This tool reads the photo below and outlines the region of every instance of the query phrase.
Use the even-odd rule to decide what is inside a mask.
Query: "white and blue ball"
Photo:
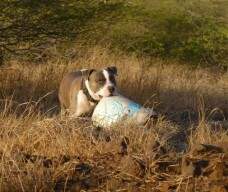
[[[93,113],[92,118],[93,123],[97,126],[105,127],[109,127],[118,123],[123,122],[132,122],[138,125],[144,125],[151,117],[156,115],[156,113],[152,110],[154,109],[145,108],[141,105],[130,100],[124,97],[119,95],[119,96],[106,97],[102,98],[95,108]]]

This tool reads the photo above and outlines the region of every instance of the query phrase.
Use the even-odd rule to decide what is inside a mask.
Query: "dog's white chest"
[[[84,91],[80,90],[79,91],[77,95],[77,105],[76,116],[78,116],[90,110],[91,108],[94,104],[88,101],[87,96],[82,92]]]

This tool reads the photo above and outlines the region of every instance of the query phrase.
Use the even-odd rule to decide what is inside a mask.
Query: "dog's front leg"
[[[84,91],[80,90],[77,95],[77,99],[74,100],[71,104],[72,104],[71,108],[73,113],[72,116],[75,117],[79,117],[91,111],[92,106],[88,100],[86,96],[83,92]]]

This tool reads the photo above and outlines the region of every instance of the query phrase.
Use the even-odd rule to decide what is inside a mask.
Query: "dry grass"
[[[227,132],[225,126],[212,127],[208,122],[214,120],[225,120],[228,116],[228,74],[204,69],[192,70],[184,66],[153,59],[137,58],[133,56],[115,55],[110,54],[106,49],[96,47],[81,54],[74,60],[66,62],[62,60],[51,61],[42,65],[33,65],[12,61],[7,68],[0,70],[0,122],[1,126],[0,133],[0,191],[123,191],[166,191],[170,190],[183,191],[207,191],[212,184],[220,190],[227,188],[226,172],[222,175],[218,183],[204,177],[197,177],[192,173],[188,173],[189,166],[185,169],[183,163],[188,158],[210,160],[210,164],[207,171],[217,166],[216,162],[224,162],[228,154],[214,151],[209,157],[207,151],[203,155],[198,153],[193,156],[195,146],[200,143],[215,144],[221,146],[228,141]],[[140,128],[133,126],[121,126],[115,127],[111,130],[96,130],[88,119],[71,119],[60,116],[57,95],[58,85],[64,73],[76,69],[116,65],[119,71],[118,82],[121,92],[134,100],[149,106],[155,106],[161,115],[156,125],[149,128]],[[210,175],[212,171],[207,176],[207,178],[214,177]]]

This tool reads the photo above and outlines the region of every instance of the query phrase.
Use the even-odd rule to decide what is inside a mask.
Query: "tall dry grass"
[[[228,119],[228,74],[204,69],[194,70],[182,65],[156,59],[140,58],[121,54],[113,55],[106,49],[95,47],[80,54],[76,59],[69,61],[60,60],[50,61],[44,64],[37,65],[13,61],[5,68],[0,70],[0,128],[0,191],[78,191],[83,190],[102,191],[156,191],[154,187],[160,185],[158,178],[163,177],[181,186],[180,182],[183,177],[178,171],[173,175],[162,173],[154,166],[165,159],[178,164],[178,159],[198,143],[205,143],[216,144],[228,141],[226,128],[219,125],[215,130],[208,122]],[[116,64],[118,68],[118,75],[117,79],[120,92],[132,99],[148,106],[154,106],[160,114],[157,124],[143,129],[138,127],[121,125],[110,130],[98,130],[92,126],[89,119],[72,119],[60,116],[57,96],[57,92],[60,80],[66,72],[83,68],[99,68]]]

